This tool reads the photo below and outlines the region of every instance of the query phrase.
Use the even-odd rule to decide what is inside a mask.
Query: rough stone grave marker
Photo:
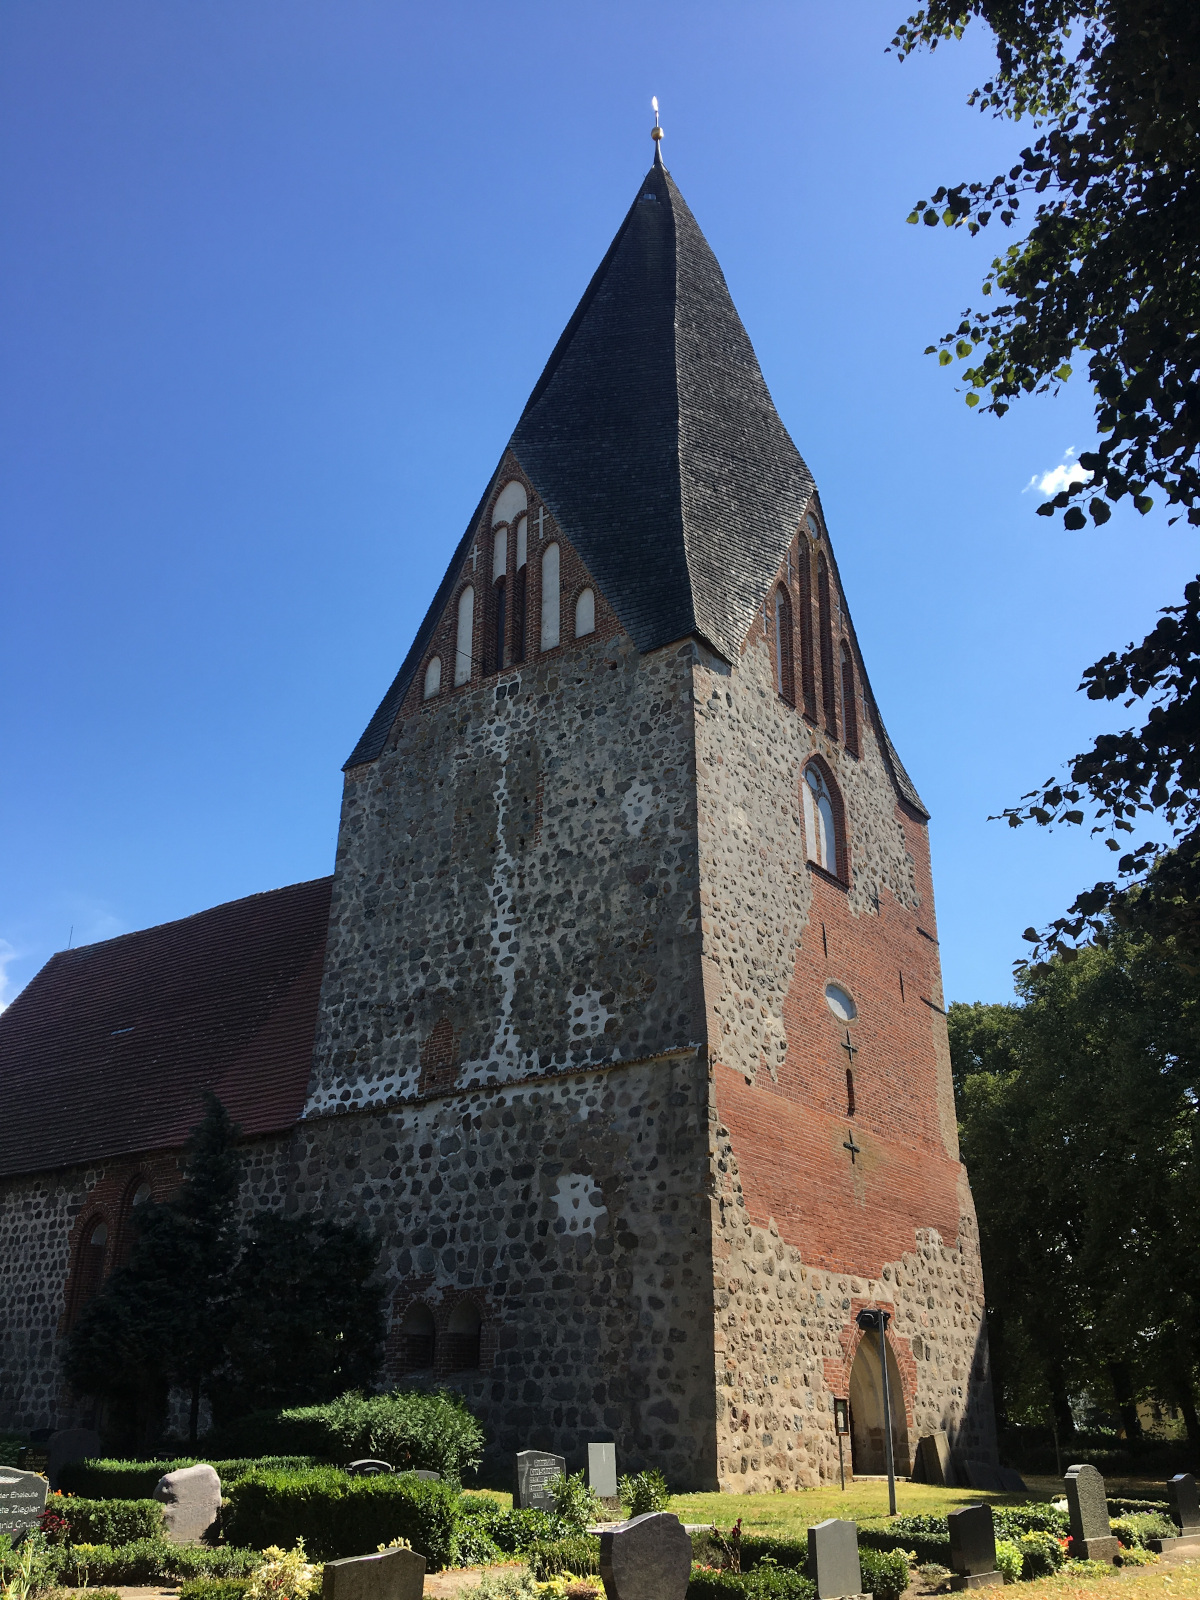
[[[557,1477],[565,1476],[565,1458],[548,1452],[524,1451],[516,1456],[516,1480],[514,1490],[514,1509],[533,1508],[543,1510],[554,1510],[554,1501],[548,1487]]]
[[[0,1466],[0,1535],[16,1536],[37,1523],[44,1510],[49,1487],[47,1479],[38,1474]]]
[[[75,1461],[98,1457],[103,1454],[103,1446],[100,1436],[94,1430],[81,1428],[55,1431],[47,1442],[47,1469],[50,1487],[55,1490],[59,1487],[59,1475],[63,1467]]]
[[[1070,1520],[1070,1531],[1073,1543],[1072,1555],[1086,1559],[1112,1562],[1117,1554],[1118,1542],[1111,1532],[1104,1481],[1097,1469],[1089,1464],[1078,1464],[1070,1467],[1064,1479]]]
[[[973,1505],[949,1512],[947,1518],[950,1541],[950,1564],[954,1575],[949,1583],[953,1590],[970,1589],[1004,1583],[1003,1575],[996,1568],[996,1550],[992,1511],[989,1505]]]
[[[199,1464],[191,1467],[178,1469],[163,1476],[156,1485],[152,1495],[164,1505],[164,1533],[168,1541],[175,1544],[188,1544],[201,1540],[220,1514],[221,1484],[218,1474],[210,1464]]]
[[[918,1444],[918,1465],[922,1482],[940,1486],[954,1486],[955,1480],[948,1437],[944,1430],[937,1430],[921,1438]]]
[[[412,1550],[397,1548],[363,1556],[325,1562],[322,1581],[322,1600],[421,1600],[426,1568],[425,1558]]]
[[[816,1585],[818,1600],[844,1600],[848,1597],[862,1597],[862,1579],[857,1539],[857,1528],[854,1521],[841,1519],[827,1519],[808,1528],[808,1575]]]
[[[615,1443],[588,1443],[588,1482],[593,1491],[605,1502],[615,1502],[618,1495],[615,1448]]]
[[[690,1536],[673,1513],[653,1512],[600,1530],[600,1569],[607,1600],[684,1600],[691,1573],[692,1550]]]

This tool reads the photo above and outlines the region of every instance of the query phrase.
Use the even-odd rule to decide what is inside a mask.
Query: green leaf
[[[977,393],[971,392],[965,396],[965,402],[967,406],[972,408],[978,405],[980,397]]]
[[[1064,363],[1055,371],[1054,376],[1061,381],[1066,381],[1072,374],[1072,369],[1069,365]]]
[[[1087,522],[1082,510],[1078,506],[1073,506],[1064,513],[1063,524],[1066,529],[1076,531],[1083,528]]]
[[[953,358],[951,354],[948,350],[943,349],[939,352],[938,359],[941,366],[949,365]]]

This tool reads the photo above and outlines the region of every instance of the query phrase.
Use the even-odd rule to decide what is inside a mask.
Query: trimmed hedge
[[[120,1586],[140,1586],[208,1576],[225,1577],[249,1575],[263,1560],[259,1550],[225,1547],[176,1546],[161,1539],[143,1539],[120,1545],[69,1546],[53,1547],[48,1553],[53,1562],[57,1582],[75,1586],[101,1584]]]
[[[950,1545],[948,1528],[944,1518],[928,1516],[900,1516],[886,1523],[861,1523],[858,1528],[858,1541],[861,1555],[865,1549],[884,1552],[901,1551],[915,1554],[918,1564],[935,1563],[949,1567]]]
[[[805,1570],[808,1559],[808,1539],[788,1539],[742,1533],[740,1544],[741,1564],[743,1571],[752,1571],[764,1558],[779,1567],[791,1570]]]
[[[155,1461],[142,1461],[101,1458],[77,1461],[64,1465],[59,1474],[59,1491],[96,1500],[142,1500],[150,1497],[160,1478],[168,1472],[202,1463],[212,1465],[220,1477],[223,1490],[251,1472],[265,1468],[275,1470],[301,1470],[314,1464],[312,1457],[304,1455],[267,1458],[240,1458],[220,1460],[195,1456]]]
[[[581,1577],[599,1574],[600,1542],[598,1537],[580,1533],[576,1533],[559,1540],[531,1545],[525,1552],[526,1561],[535,1579],[541,1583],[566,1573]]]
[[[793,1569],[766,1567],[738,1574],[693,1566],[691,1579],[688,1586],[686,1600],[816,1600],[816,1587],[810,1578]]]
[[[273,1544],[290,1550],[301,1537],[311,1559],[320,1562],[364,1553],[398,1538],[406,1538],[417,1552],[425,1556],[430,1571],[455,1564],[459,1496],[448,1484],[401,1476],[352,1477],[333,1467],[296,1472],[256,1471],[231,1486],[223,1527],[227,1539],[259,1549]]]
[[[250,1578],[216,1578],[202,1577],[186,1581],[180,1587],[177,1600],[242,1600],[251,1582]],[[94,1600],[90,1594],[87,1600]]]
[[[161,1503],[152,1499],[91,1499],[54,1493],[47,1497],[47,1511],[66,1520],[71,1543],[119,1545],[145,1539],[156,1539],[162,1537],[164,1508]]]

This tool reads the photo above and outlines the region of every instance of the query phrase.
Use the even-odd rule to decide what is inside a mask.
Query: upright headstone
[[[1171,1517],[1179,1528],[1182,1536],[1200,1536],[1200,1504],[1195,1477],[1189,1473],[1177,1475],[1170,1479],[1167,1486]]]
[[[917,1453],[920,1481],[930,1484],[947,1487],[955,1485],[955,1478],[948,1438],[944,1429],[936,1431],[919,1439]]]
[[[371,1458],[361,1458],[350,1462],[345,1469],[349,1476],[360,1476],[369,1477],[392,1474],[394,1469],[391,1464],[379,1459]]]
[[[48,1476],[51,1489],[56,1491],[59,1486],[59,1475],[63,1467],[75,1461],[98,1457],[103,1454],[103,1445],[99,1434],[90,1429],[67,1429],[54,1432],[46,1443]]]
[[[691,1574],[692,1550],[690,1537],[676,1516],[666,1512],[652,1512],[600,1530],[600,1569],[607,1600],[684,1600]]]
[[[322,1580],[322,1600],[421,1600],[426,1568],[425,1558],[410,1549],[395,1548],[367,1555],[325,1562]]]
[[[1170,1552],[1188,1555],[1200,1553],[1200,1506],[1197,1499],[1196,1479],[1190,1474],[1181,1474],[1172,1478],[1167,1485],[1170,1516],[1180,1530],[1178,1536],[1146,1541],[1149,1548],[1159,1553]]]
[[[152,1495],[164,1505],[164,1535],[173,1544],[187,1544],[199,1541],[215,1523],[220,1512],[221,1486],[218,1474],[210,1464],[199,1464],[191,1467],[178,1469],[163,1476],[156,1485]]]
[[[991,1507],[987,1505],[972,1505],[949,1512],[947,1518],[950,1542],[950,1563],[953,1575],[949,1584],[954,1591],[1004,1583],[1003,1574],[997,1570],[994,1526]]]
[[[1065,1478],[1072,1544],[1072,1555],[1078,1558],[1106,1561],[1115,1560],[1119,1543],[1111,1532],[1104,1481],[1097,1469],[1089,1464],[1071,1465]]]
[[[588,1443],[588,1482],[593,1491],[603,1500],[615,1500],[618,1494],[615,1449],[615,1443]]]
[[[514,1509],[554,1510],[554,1500],[549,1491],[550,1484],[557,1478],[565,1475],[565,1458],[548,1452],[524,1451],[516,1455],[516,1477],[514,1489]]]
[[[862,1597],[863,1589],[855,1521],[840,1519],[829,1519],[808,1527],[808,1575],[815,1584],[819,1600],[843,1600],[848,1597]]]
[[[1001,1492],[1005,1487],[999,1466],[973,1459],[967,1459],[962,1462],[963,1473],[968,1487],[987,1492]]]
[[[37,1524],[44,1510],[49,1486],[46,1477],[38,1474],[0,1466],[0,1535],[7,1535],[14,1539],[27,1529]]]
[[[1007,1492],[1027,1493],[1027,1487],[1019,1471],[1013,1468],[1001,1466],[999,1472],[1002,1486]]]

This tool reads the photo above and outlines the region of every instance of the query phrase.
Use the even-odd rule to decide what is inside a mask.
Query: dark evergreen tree
[[[380,1361],[385,1330],[382,1287],[369,1282],[379,1259],[379,1243],[367,1230],[305,1215],[292,1218],[268,1212],[255,1217],[230,1283],[232,1314],[222,1371],[210,1387],[215,1419],[221,1424],[255,1410],[321,1402],[350,1390],[368,1387]]]

